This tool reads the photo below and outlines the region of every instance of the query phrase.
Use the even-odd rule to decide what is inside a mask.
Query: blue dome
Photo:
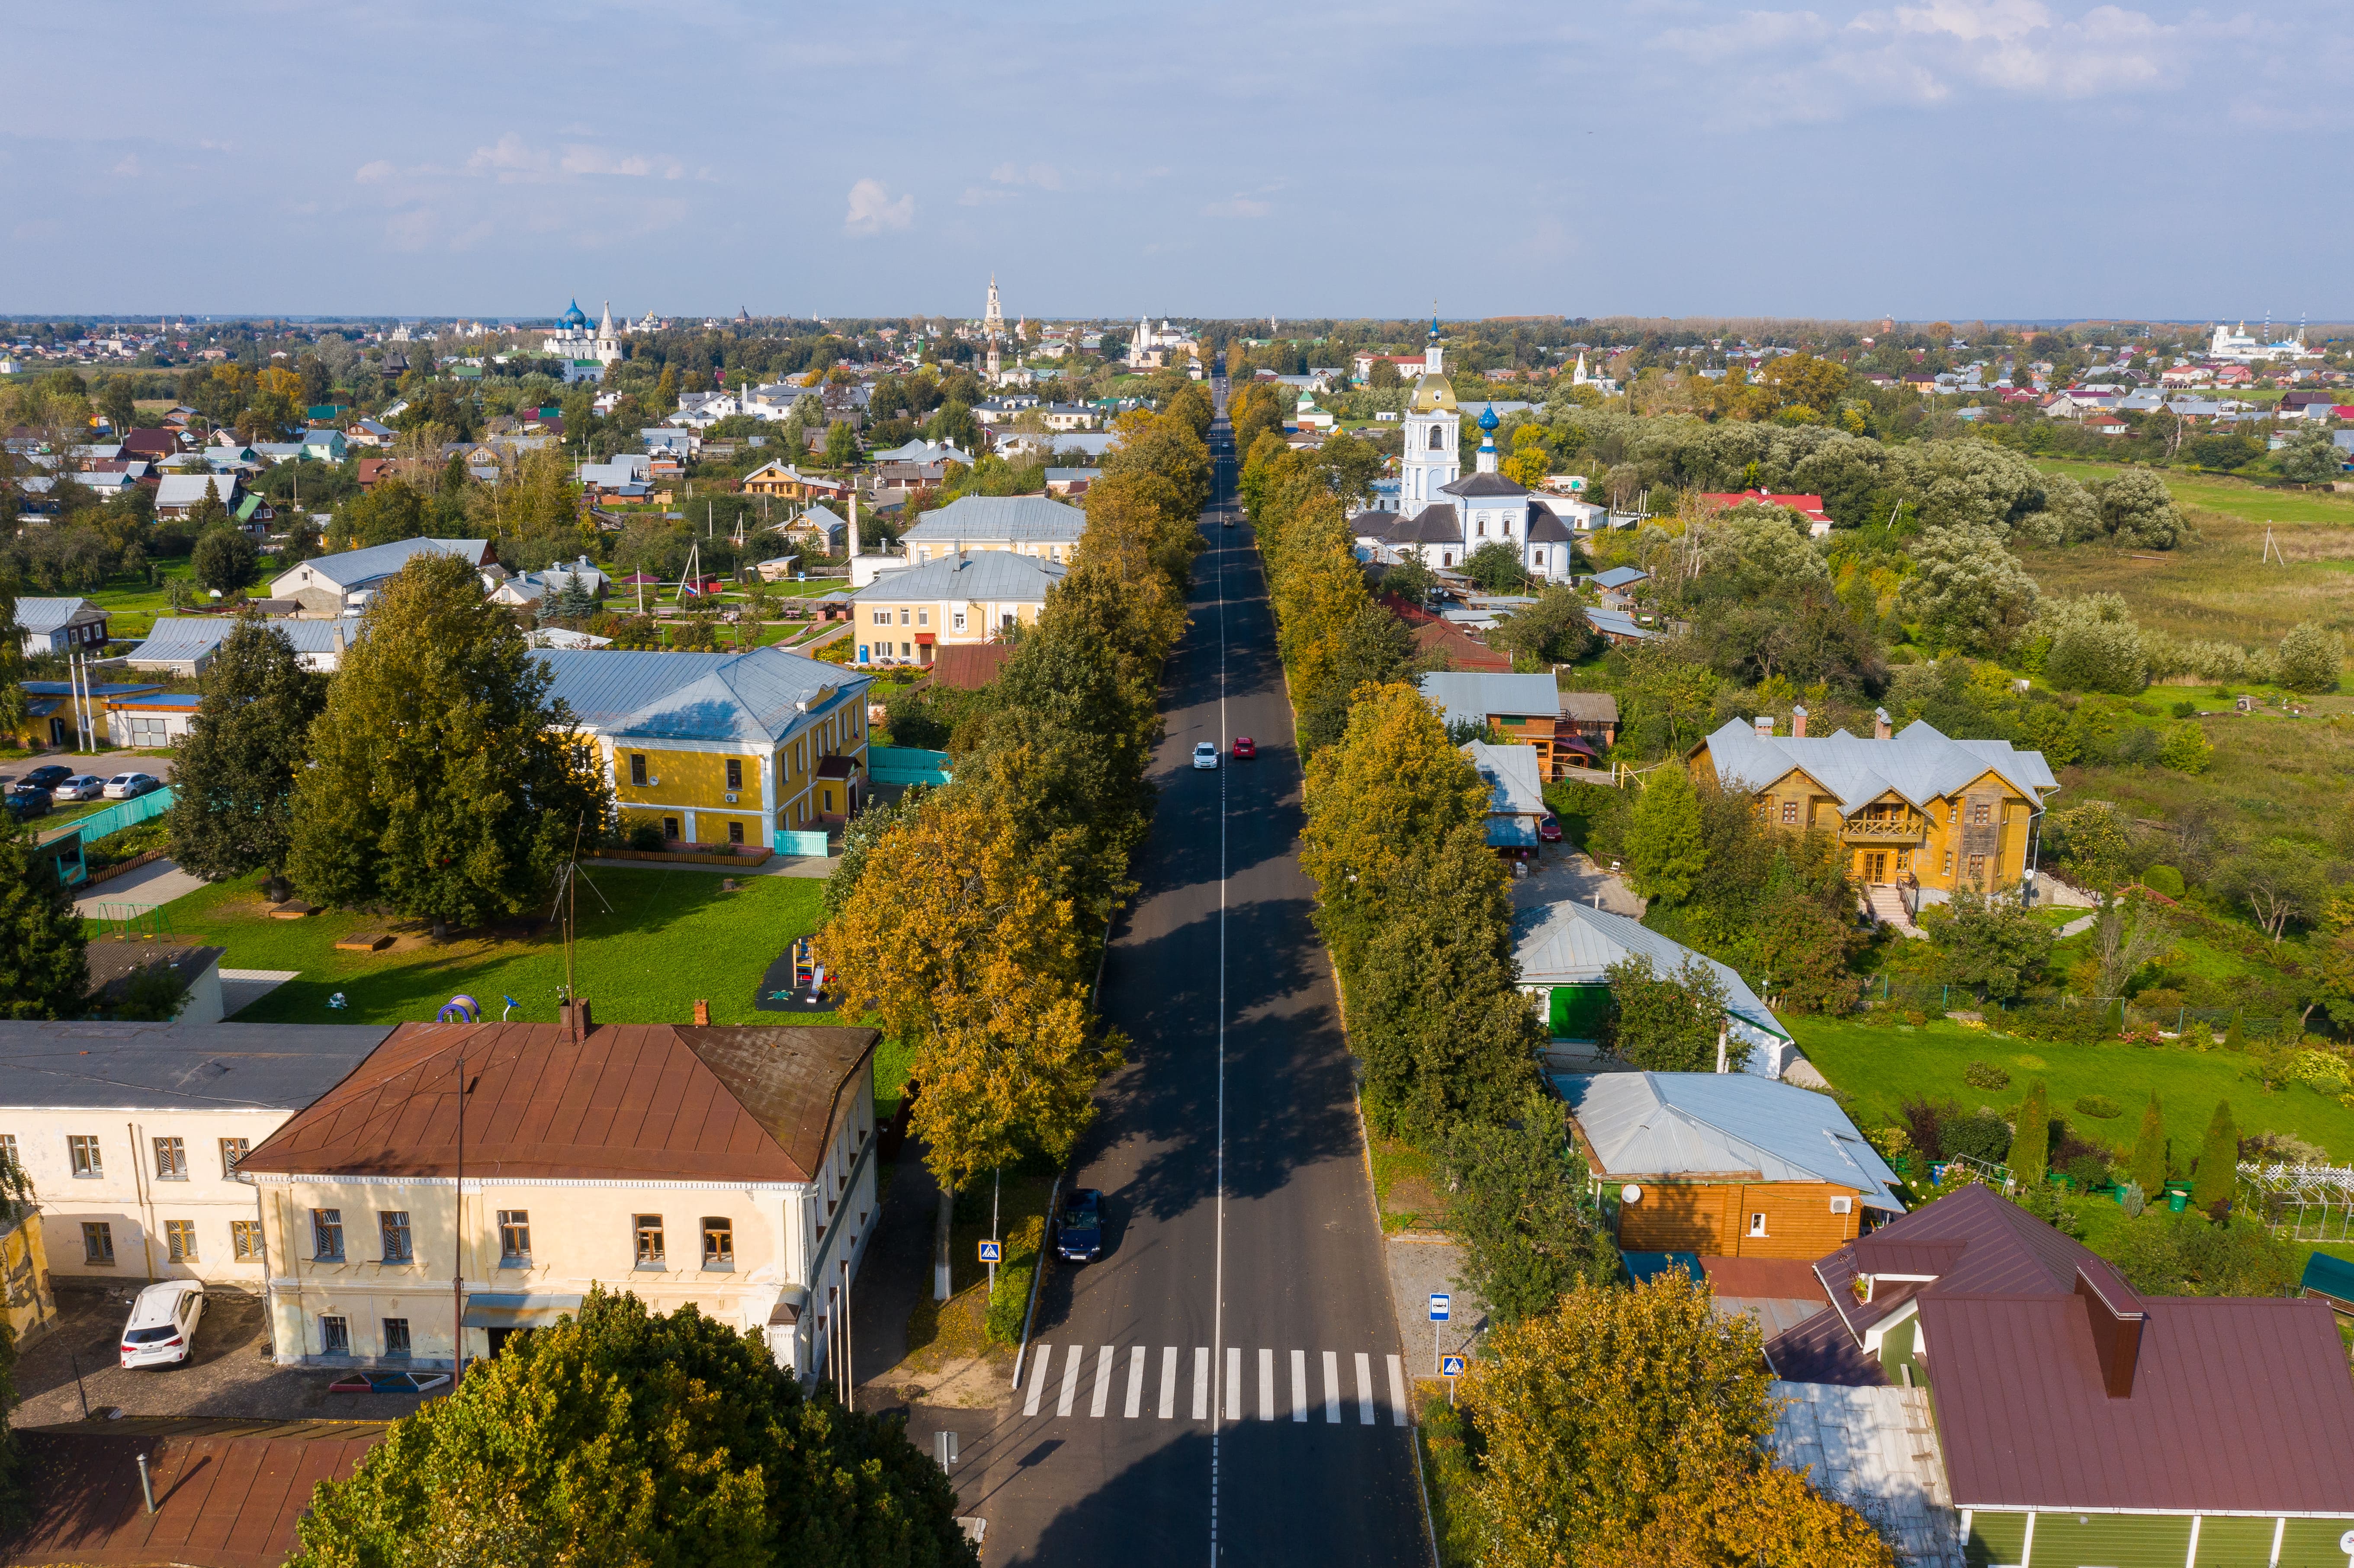
[[[1441,334],[1439,322],[1435,313],[1428,330],[1428,336],[1433,340],[1438,339]]]
[[[558,318],[559,325],[570,328],[585,327],[588,323],[588,319],[578,305],[576,299],[571,302],[567,311]]]
[[[1486,407],[1477,422],[1479,428],[1484,432],[1492,433],[1498,427],[1500,422],[1493,411],[1491,403]]]

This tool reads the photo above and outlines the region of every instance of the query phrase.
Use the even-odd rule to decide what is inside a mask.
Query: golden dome
[[[1416,380],[1410,407],[1414,412],[1457,411],[1458,403],[1450,383],[1441,375],[1426,372]]]

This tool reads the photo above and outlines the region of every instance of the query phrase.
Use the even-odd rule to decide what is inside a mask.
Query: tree
[[[2048,1168],[2050,1142],[2050,1114],[2047,1090],[2042,1079],[2032,1082],[2019,1108],[2008,1160],[2015,1182],[2024,1192],[2032,1193],[2041,1189]]]
[[[2342,638],[2313,622],[2299,624],[2284,636],[2278,647],[2277,662],[2280,683],[2287,689],[2304,694],[2336,690],[2345,660]]]
[[[2245,906],[2276,945],[2282,940],[2290,921],[2312,921],[2328,903],[2330,894],[2324,865],[2312,850],[2295,840],[2270,839],[2253,853],[2237,856],[2228,862],[2216,880],[2217,889]]]
[[[600,841],[613,810],[591,751],[576,738],[569,709],[547,696],[553,675],[531,652],[513,617],[482,596],[472,567],[456,555],[419,554],[377,592],[311,733],[312,764],[298,779],[288,872],[309,898],[346,908],[376,904],[433,923],[437,934],[536,906],[576,843]]]
[[[1924,909],[1923,923],[1940,951],[1943,978],[1949,982],[1971,987],[1978,1001],[2011,1001],[2041,974],[2055,938],[2053,931],[2012,898],[1958,886],[1948,904]]]
[[[2035,603],[2036,585],[2005,546],[2003,529],[1992,524],[1958,523],[1925,530],[1913,548],[1915,571],[1901,590],[1900,602],[1907,615],[1916,618],[1935,644],[1968,653],[2001,650],[2028,620]]]
[[[1510,1324],[1552,1311],[1578,1280],[1603,1287],[1615,1283],[1619,1268],[1606,1226],[1588,1192],[1588,1168],[1567,1135],[1564,1107],[1556,1098],[1532,1091],[1517,1105],[1513,1121],[1468,1120],[1447,1136],[1439,1160],[1454,1194],[1448,1208],[1447,1229],[1466,1249],[1460,1284],[1486,1305],[1496,1322]]]
[[[1370,684],[1377,687],[1405,679],[1415,658],[1415,645],[1408,629],[1385,605],[1367,599],[1362,602],[1329,640],[1315,677],[1299,683],[1299,745],[1310,756],[1338,740],[1345,730],[1351,702],[1358,688]]]
[[[2147,1198],[2154,1201],[2164,1186],[2168,1175],[2168,1145],[2158,1095],[2153,1090],[2140,1123],[2130,1160],[2131,1178]]]
[[[1654,771],[1636,801],[1628,832],[1626,857],[1629,885],[1638,894],[1672,906],[1689,898],[1704,860],[1700,806],[1688,769],[1673,760]]]
[[[1519,593],[1526,588],[1529,579],[1519,547],[1508,541],[1490,540],[1473,549],[1458,568],[1472,582],[1491,594]]]
[[[239,529],[224,524],[198,535],[192,557],[192,569],[199,587],[226,594],[249,586],[258,577],[258,551],[252,541]]]
[[[176,754],[174,773],[175,804],[170,814],[171,854],[179,866],[208,880],[223,880],[264,868],[274,885],[281,880],[292,845],[294,779],[309,759],[309,730],[325,705],[327,680],[302,669],[286,631],[245,614],[230,630],[201,681],[205,703]]]
[[[209,531],[228,525],[230,521],[225,497],[233,483],[213,475],[207,482],[204,495],[192,504],[187,514],[187,521],[190,532],[200,537]]]
[[[2300,1275],[2300,1249],[2260,1221],[2238,1214],[2218,1224],[2203,1215],[2159,1213],[2122,1228],[2114,1259],[2136,1290],[2158,1296],[2253,1297],[2277,1298],[2293,1294]]]
[[[2234,1119],[2228,1101],[2218,1102],[2203,1138],[2200,1155],[2193,1171],[2194,1186],[2190,1201],[2192,1206],[2220,1222],[2228,1215],[2235,1194],[2239,1143]]]
[[[1395,364],[1385,355],[1375,360],[1367,378],[1367,387],[1375,391],[1397,390],[1403,386],[1403,379]]]
[[[0,735],[13,736],[23,732],[29,701],[22,684],[27,666],[22,632],[16,617],[19,585],[14,574],[0,565]]]
[[[2049,824],[2050,836],[2055,842],[2061,870],[2070,880],[2096,893],[2114,886],[2133,853],[2132,842],[2116,812],[2106,802],[2096,802],[2053,814]]]
[[[1472,1492],[1485,1568],[1591,1568],[1674,1561],[1721,1568],[1771,1563],[1776,1568],[1886,1568],[1893,1556],[1859,1516],[1807,1490],[1796,1476],[1774,1470],[1770,1442],[1777,1413],[1755,1323],[1744,1315],[1718,1316],[1708,1291],[1672,1268],[1628,1291],[1576,1281],[1555,1311],[1497,1329],[1490,1337],[1492,1359],[1476,1362],[1460,1393],[1485,1450]],[[1726,1534],[1744,1538],[1711,1550]]]
[[[2300,431],[2291,436],[2275,455],[2275,463],[2283,476],[2300,482],[2323,483],[2336,481],[2345,470],[2347,452],[2338,446],[2328,429],[2317,429]]]
[[[2158,759],[2162,766],[2173,770],[2194,775],[2203,773],[2211,764],[2215,748],[2206,738],[2200,726],[2194,720],[2183,720],[2168,727],[2158,747]]]
[[[2169,550],[2191,534],[2190,525],[2174,501],[2162,478],[2151,469],[2128,469],[2094,487],[2103,528],[2122,546]]]
[[[856,431],[847,420],[835,420],[828,428],[825,443],[825,461],[830,467],[847,468],[857,462],[859,451]]]
[[[73,911],[70,891],[55,875],[52,860],[37,853],[35,832],[11,816],[0,814],[0,1017],[21,1020],[54,1020],[79,1016],[89,988],[82,919]]]
[[[1699,955],[1689,956],[1674,973],[1660,973],[1647,955],[1632,954],[1605,969],[1613,1004],[1606,1042],[1616,1055],[1645,1070],[1661,1072],[1712,1072],[1717,1065],[1721,1040],[1727,1070],[1741,1070],[1752,1048],[1744,1039],[1728,1030],[1727,993],[1723,980]]]
[[[1544,588],[1534,604],[1523,607],[1508,617],[1490,640],[1517,657],[1542,663],[1570,662],[1585,656],[1601,641],[1586,616],[1585,603],[1565,586],[1554,585]]]
[[[299,1529],[293,1568],[426,1568],[426,1564],[494,1563],[531,1567],[716,1564],[919,1568],[979,1562],[955,1522],[956,1496],[945,1474],[909,1443],[898,1423],[809,1396],[757,1338],[703,1317],[692,1304],[656,1317],[636,1298],[595,1289],[574,1318],[537,1330],[472,1370],[456,1391],[398,1422],[349,1479],[322,1483]]]
[[[2103,999],[2121,997],[2128,981],[2146,965],[2168,949],[2171,937],[2170,927],[2142,895],[2124,898],[2105,895],[2094,926],[2094,955],[2097,962],[2100,994]]]

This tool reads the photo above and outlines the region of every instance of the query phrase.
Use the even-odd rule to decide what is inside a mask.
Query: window
[[[905,626],[911,624],[911,612],[909,609],[903,607],[898,610],[898,625]]]
[[[1985,856],[1981,854],[1972,854],[1968,857],[1967,874],[1972,881],[1979,881],[1983,879],[1985,865]]]
[[[1785,800],[1781,805],[1781,821],[1786,825],[1796,825],[1798,821],[1798,804],[1795,801]]]
[[[530,1260],[530,1234],[527,1211],[498,1211],[502,1266],[528,1266]]]
[[[412,1353],[408,1319],[387,1319],[382,1320],[383,1339],[383,1354],[387,1358],[407,1358]]]
[[[702,1222],[703,1251],[703,1266],[707,1269],[726,1270],[734,1268],[732,1220],[723,1217],[705,1217]]]
[[[1953,852],[1949,850],[1945,853],[1943,859],[1943,874],[1948,877],[1952,875],[1954,860]]]
[[[913,644],[904,641],[899,644],[901,658],[913,657]],[[829,740],[829,748],[831,748],[831,741]]]
[[[1751,1213],[1749,1219],[1748,1236],[1755,1238],[1763,1238],[1767,1235],[1766,1225],[1766,1215],[1763,1213]]]
[[[928,609],[917,609],[916,624],[920,627],[928,627],[929,623],[928,619]]]
[[[195,1222],[188,1220],[166,1220],[164,1224],[168,1260],[174,1264],[196,1261],[198,1255]]]
[[[1484,514],[1480,514],[1475,524],[1475,536],[1484,537],[1487,534],[1487,522]]]
[[[730,844],[741,844],[745,842],[744,826],[743,822],[731,821],[728,824],[728,836]]]
[[[674,841],[680,838],[679,818],[665,815],[663,819],[663,836],[666,841]]]
[[[236,1177],[239,1163],[249,1150],[249,1140],[240,1138],[224,1138],[218,1140],[224,1179],[232,1179]]]
[[[636,1266],[642,1268],[660,1268],[665,1266],[665,1241],[663,1216],[659,1214],[640,1214],[635,1216],[634,1224]]]
[[[343,1229],[339,1209],[316,1209],[312,1212],[313,1229],[313,1260],[340,1262],[344,1260],[344,1245]]]
[[[98,1178],[102,1176],[102,1164],[98,1138],[93,1135],[70,1135],[69,1143],[72,1174],[77,1178]]]
[[[412,1236],[408,1213],[401,1211],[387,1211],[379,1213],[379,1225],[382,1261],[388,1264],[406,1264],[414,1261]]]
[[[742,776],[742,759],[730,758],[726,761],[726,789],[730,791],[737,791],[743,788]]]
[[[1441,432],[1438,427],[1434,425],[1429,433],[1428,448],[1432,450],[1437,450],[1441,449]]]
[[[154,1137],[153,1140],[154,1151],[156,1179],[164,1181],[186,1181],[188,1174],[184,1139],[178,1137]]]
[[[265,1261],[261,1224],[257,1221],[231,1221],[232,1257],[239,1261]]]
[[[642,754],[631,754],[630,759],[631,785],[637,787],[647,786],[648,777],[645,757]]]
[[[968,619],[966,610],[960,609],[952,611],[952,630],[962,632],[968,630]]]
[[[1973,826],[1988,826],[1990,821],[1990,803],[1986,801],[1973,802],[1971,821]]]
[[[110,1266],[115,1262],[111,1224],[86,1222],[81,1225],[86,1264]]]
[[[892,624],[892,619],[890,609],[877,609],[873,612],[873,624],[878,626],[887,626]]]
[[[323,1316],[319,1319],[323,1354],[334,1356],[345,1356],[350,1353],[348,1319],[342,1316]]]
[[[1008,630],[1014,629],[1018,618],[1014,612],[1002,612],[1000,618],[1002,630]]]

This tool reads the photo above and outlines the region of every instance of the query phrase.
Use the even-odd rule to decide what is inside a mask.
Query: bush
[[[2006,1020],[2007,1032],[2019,1038],[2040,1042],[2087,1044],[2095,1044],[2115,1037],[2115,1008],[2027,1008],[2009,1014]]]
[[[2172,865],[2158,864],[2148,867],[2142,874],[2142,884],[2152,891],[2171,898],[2179,898],[2185,895],[2186,886],[2182,873]]]
[[[2075,1100],[2073,1108],[2081,1114],[2099,1119],[2113,1119],[2122,1115],[2121,1107],[2116,1101],[2104,1095],[2087,1095]]]
[[[648,822],[641,822],[631,829],[628,835],[629,848],[642,852],[659,852],[664,849],[666,842],[660,826]]]
[[[2179,700],[2171,705],[2170,712],[2172,717],[2178,720],[2185,720],[2194,718],[2199,711],[2197,704],[2190,699]]]
[[[1993,1165],[2006,1161],[2012,1145],[2012,1134],[2001,1117],[1988,1109],[1940,1118],[1936,1137],[1946,1158],[1967,1156]]]
[[[2085,1155],[2073,1158],[2062,1167],[2062,1173],[2067,1177],[2079,1192],[2091,1192],[2107,1183],[2110,1177],[2109,1161],[2097,1155]]]
[[[2284,636],[2278,647],[2277,662],[2279,683],[2292,691],[2310,694],[2336,689],[2344,660],[2343,642],[2338,634],[2311,622],[2301,624]]]
[[[2123,1229],[2116,1240],[2113,1257],[2137,1290],[2158,1295],[2277,1297],[2285,1294],[2297,1279],[2296,1248],[2273,1235],[2263,1224],[2238,1218],[2218,1224],[2200,1215],[2153,1213]]]
[[[2007,1071],[1982,1061],[1973,1061],[1966,1068],[1962,1075],[1966,1084],[1974,1087],[1998,1091],[2009,1086],[2010,1078]]]
[[[1023,1262],[1000,1266],[987,1306],[985,1323],[987,1338],[993,1342],[1011,1345],[1018,1340],[1027,1308],[1034,1262]]]

